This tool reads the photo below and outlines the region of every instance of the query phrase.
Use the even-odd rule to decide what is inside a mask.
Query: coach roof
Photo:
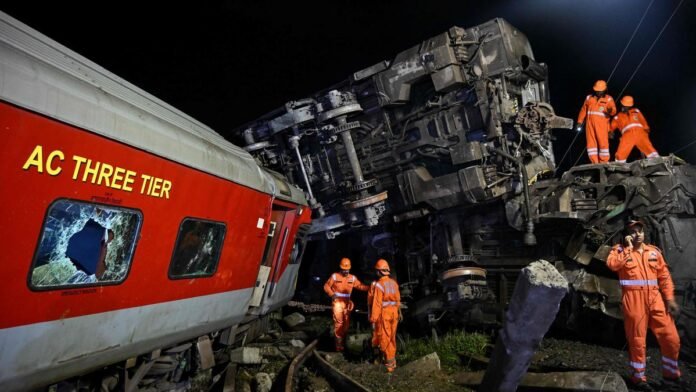
[[[277,193],[277,180],[272,178],[260,167],[249,153],[227,141],[212,129],[78,54],[0,11],[0,99],[138,148],[202,171],[269,194]],[[279,198],[307,204],[301,190],[291,186],[290,195],[277,194]]]

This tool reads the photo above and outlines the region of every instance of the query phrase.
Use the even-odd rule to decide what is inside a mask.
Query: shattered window
[[[226,228],[223,223],[212,222],[189,218],[185,218],[180,227],[169,271],[170,278],[181,278],[211,276],[215,271],[221,251],[225,234]]]
[[[32,288],[40,289],[99,284],[112,284],[122,282],[125,278],[129,269],[142,219],[141,213],[136,210],[63,199],[56,201],[50,206],[44,222],[40,241],[35,255],[30,282]]]

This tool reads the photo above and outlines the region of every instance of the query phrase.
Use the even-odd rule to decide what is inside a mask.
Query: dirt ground
[[[555,368],[562,370],[600,370],[613,371],[625,378],[628,376],[628,349],[618,349],[583,343],[576,341],[548,338],[543,340],[540,348],[535,356],[532,364],[540,367]],[[661,355],[657,347],[648,347],[647,360],[647,376],[650,385],[658,391],[663,390],[661,383]],[[682,361],[680,365],[684,387],[684,391],[696,391],[696,364],[690,364]]]
[[[394,374],[390,375],[386,373],[382,365],[370,363],[366,360],[355,358],[346,359],[345,355],[334,353],[328,353],[328,360],[335,366],[366,387],[375,392],[390,391],[402,391],[406,392],[425,391],[447,392],[452,391],[470,391],[472,390],[454,383],[456,372],[471,370],[463,365],[458,369],[444,369],[439,372],[417,377],[402,371],[399,367]],[[562,339],[548,338],[543,340],[541,346],[533,358],[532,366],[545,371],[578,371],[582,370],[605,371],[614,371],[626,379],[628,372],[627,350],[607,347]],[[649,347],[647,376],[652,387],[657,391],[665,390],[661,383],[661,356],[657,347]],[[696,391],[696,365],[681,362],[683,385],[682,391]],[[331,391],[331,387],[314,372],[314,382],[304,384],[308,391]],[[628,382],[629,390],[633,390]]]

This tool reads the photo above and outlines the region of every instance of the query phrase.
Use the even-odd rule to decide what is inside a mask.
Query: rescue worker
[[[581,132],[584,124],[586,132],[587,152],[589,158],[592,163],[604,163],[609,161],[610,157],[608,137],[610,124],[610,119],[616,112],[616,106],[612,97],[606,93],[607,89],[606,81],[601,80],[597,80],[593,86],[594,94],[587,96],[578,116],[576,131]]]
[[[633,107],[634,103],[633,97],[628,95],[621,98],[621,112],[614,116],[611,122],[611,131],[621,131],[621,137],[618,149],[615,156],[616,162],[625,162],[634,146],[637,146],[640,151],[648,158],[658,157],[659,155],[650,141],[648,135],[650,129],[643,115],[638,109]]]
[[[644,226],[641,221],[631,220],[627,225],[624,245],[615,245],[607,258],[607,267],[618,273],[622,292],[622,303],[625,331],[629,349],[629,365],[632,371],[630,379],[640,390],[651,390],[646,377],[646,337],[648,327],[654,332],[660,347],[663,379],[664,383],[678,386],[681,375],[678,364],[678,357],[680,349],[680,340],[673,317],[678,315],[680,309],[674,299],[674,287],[668,267],[660,251],[657,247],[644,243]]]
[[[380,342],[380,337],[379,330],[374,322],[372,325],[372,336],[370,341],[372,350],[373,359],[377,362],[380,352],[379,346]],[[369,319],[371,312],[371,308],[377,283],[376,279],[370,285],[367,293],[368,315]],[[382,276],[380,275],[378,278]]]
[[[349,258],[342,258],[339,264],[340,269],[340,273],[333,273],[324,285],[324,290],[332,299],[332,303],[334,326],[335,344],[336,350],[340,352],[344,350],[344,344],[349,326],[351,312],[354,308],[354,304],[350,298],[353,289],[367,291],[368,287],[360,282],[357,277],[349,273],[351,268],[351,263]]]
[[[398,285],[396,281],[390,277],[390,269],[387,261],[383,259],[379,259],[374,267],[380,277],[376,283],[374,293],[372,298],[369,321],[375,325],[378,330],[379,347],[388,373],[394,372],[396,366],[396,340],[397,324],[403,319],[400,307],[400,294]]]

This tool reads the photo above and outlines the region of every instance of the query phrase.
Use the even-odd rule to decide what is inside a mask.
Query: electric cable
[[[681,0],[672,13],[664,25],[651,45],[636,68],[633,73],[629,79],[626,83],[619,96],[622,96],[624,92],[642,65],[661,36],[664,31],[667,27],[677,12],[684,1],[685,0]]]
[[[651,7],[655,0],[652,0],[647,7],[644,12],[638,24],[634,30],[628,42],[625,46],[619,58],[609,76],[607,79],[607,84],[610,82],[618,66],[635,36],[637,32],[642,24],[648,11]]]

